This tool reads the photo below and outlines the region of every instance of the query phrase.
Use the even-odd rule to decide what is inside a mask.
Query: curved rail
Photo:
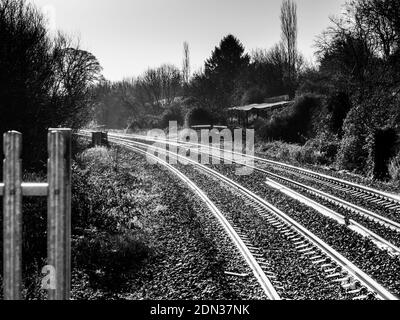
[[[205,172],[234,188],[241,191],[248,199],[271,212],[282,222],[304,239],[315,248],[317,252],[321,252],[332,261],[333,261],[354,278],[359,280],[358,281],[369,290],[376,293],[378,297],[383,300],[398,300],[398,298],[347,259],[338,252],[323,241],[296,221],[283,212],[276,208],[253,192],[249,190],[232,180],[210,168],[190,159],[178,155],[178,157],[185,158],[186,161],[198,167]],[[147,148],[149,147],[149,145],[135,141],[117,137],[113,137],[112,140],[125,143],[127,145],[131,144]],[[159,149],[163,152],[170,152],[153,146],[151,148]],[[321,263],[326,260],[325,259],[320,261]]]
[[[400,233],[400,223],[394,221],[390,219],[354,204],[351,203],[345,200],[316,189],[307,185],[295,181],[286,177],[281,176],[277,174],[255,166],[240,162],[239,164],[243,165],[270,176],[279,181],[282,181],[289,184],[300,188],[311,194],[323,199],[327,201],[340,206],[352,212],[368,218],[373,221],[377,222],[382,225]],[[160,141],[160,139],[146,137],[140,136],[135,136],[135,138],[151,142]],[[161,140],[175,145],[179,146],[179,143],[173,142],[166,140]],[[394,252],[398,252],[398,248],[392,245],[391,245]],[[370,233],[371,237],[378,239],[380,237],[375,237],[374,233]],[[208,147],[211,149],[215,149],[219,151],[223,151],[223,149]],[[119,137],[119,134],[112,134],[112,136]],[[211,154],[212,157],[219,157],[214,154]],[[233,158],[229,160],[237,163]],[[200,145],[198,146],[204,147],[204,145]],[[132,138],[132,135],[127,136]]]
[[[264,272],[257,260],[232,226],[220,211],[201,189],[185,175],[171,165],[154,155],[141,149],[125,143],[123,146],[131,150],[143,154],[164,166],[179,178],[202,200],[217,219],[231,239],[234,244],[241,254],[252,271],[258,282],[268,298],[271,300],[279,300],[281,299],[271,282]],[[78,134],[82,136],[87,137],[87,135]]]
[[[322,181],[330,181],[336,184],[350,188],[354,193],[359,192],[365,195],[365,197],[373,196],[377,200],[384,202],[384,206],[400,211],[400,196],[395,194],[375,189],[335,177],[320,173],[307,169],[284,163],[259,157],[238,153],[233,151],[232,154],[243,156],[254,160],[288,169],[294,172],[299,172]],[[127,137],[145,140],[150,138],[140,135],[129,134],[110,133],[110,135],[122,136]],[[199,144],[180,141],[183,144],[197,146],[204,146],[203,144]],[[208,148],[223,151],[223,149],[211,146]],[[165,139],[156,139],[162,141],[171,142],[171,140]]]

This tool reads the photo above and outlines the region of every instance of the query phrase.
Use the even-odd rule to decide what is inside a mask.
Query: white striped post
[[[3,139],[3,146],[5,158],[4,160],[3,173],[4,184],[3,189],[3,292],[5,300],[19,300],[21,297],[21,292],[22,272],[21,268],[22,252],[22,198],[21,175],[22,168],[20,159],[22,146],[22,135],[18,132],[12,131],[4,134]]]
[[[71,172],[70,168],[71,142],[71,129],[49,129],[48,140],[48,150],[49,154],[48,167],[48,186],[49,184],[48,199],[48,264],[54,268],[55,272],[55,289],[48,289],[48,296],[49,300],[66,300],[70,299],[71,278],[71,260],[70,256],[71,252],[70,244],[71,232]]]

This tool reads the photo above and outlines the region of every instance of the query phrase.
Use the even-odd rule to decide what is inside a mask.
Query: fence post
[[[12,131],[4,134],[3,148],[5,157],[3,169],[4,183],[3,206],[3,289],[5,300],[17,300],[21,299],[21,291],[22,273],[21,269],[22,247],[22,208],[21,169],[21,162],[22,134]]]
[[[94,147],[101,146],[102,144],[102,133],[100,132],[92,132],[92,146]]]
[[[108,138],[108,132],[101,132],[101,145],[104,146],[109,147]]]
[[[48,264],[54,268],[55,272],[55,289],[49,289],[48,296],[49,300],[67,300],[70,298],[71,280],[71,251],[70,247],[71,227],[71,172],[70,168],[71,146],[71,129],[49,129],[48,140],[49,155],[48,166],[48,182],[49,186],[48,203],[48,242],[47,246],[48,250]]]

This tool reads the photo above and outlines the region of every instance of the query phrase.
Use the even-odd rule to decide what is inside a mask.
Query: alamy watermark
[[[249,175],[253,173],[254,157],[254,129],[237,129],[233,130],[227,129],[220,130],[214,129],[210,130],[206,129],[199,130],[189,129],[178,130],[178,126],[176,121],[169,122],[168,135],[164,130],[158,129],[150,130],[147,134],[148,139],[149,138],[158,140],[147,149],[148,153],[161,159],[172,165],[180,164],[187,165],[191,163],[196,162],[206,165],[211,164],[215,165],[224,164],[229,165],[236,164],[235,175]],[[157,163],[151,156],[147,156],[147,161],[152,164]]]

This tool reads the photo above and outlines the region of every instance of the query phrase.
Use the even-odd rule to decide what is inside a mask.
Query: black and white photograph
[[[290,304],[294,301],[345,301],[350,304],[400,299],[400,0],[0,0],[0,129],[2,154],[0,174],[0,300],[43,301],[125,302],[140,319],[225,318],[255,319],[277,300]]]

